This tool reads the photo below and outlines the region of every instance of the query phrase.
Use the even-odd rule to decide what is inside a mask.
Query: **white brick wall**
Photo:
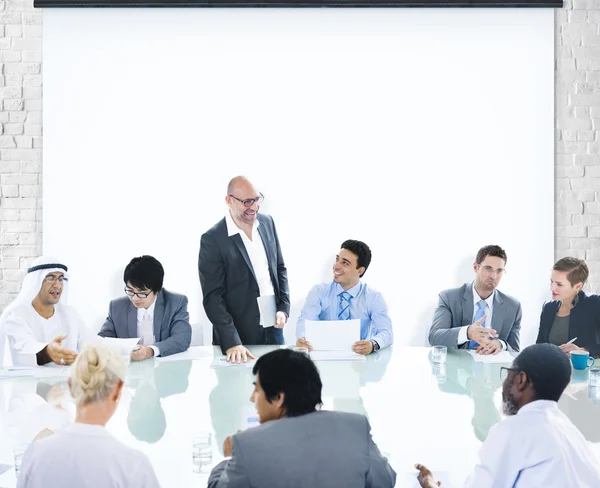
[[[41,65],[42,51],[42,12],[33,8],[33,0],[0,0],[0,226],[0,310],[17,295],[26,269],[34,258],[41,253],[41,217],[42,201],[41,197],[42,121],[41,107],[42,85]]]
[[[600,293],[600,0],[565,0],[565,7],[556,11],[556,229],[555,236],[556,258],[570,255],[586,259],[591,269],[590,290]],[[0,310],[15,297],[28,264],[41,252],[41,164],[42,130],[41,105],[42,79],[41,53],[42,11],[33,8],[33,0],[0,0],[0,101],[2,105],[0,115]]]
[[[564,8],[556,11],[556,69],[555,73],[556,131],[556,156],[555,253],[557,258],[569,255],[585,259],[590,268],[591,274],[588,290],[600,293],[600,0],[564,0]]]

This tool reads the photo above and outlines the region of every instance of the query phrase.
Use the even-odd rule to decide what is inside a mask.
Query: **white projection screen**
[[[48,9],[44,11],[44,252],[62,258],[72,271],[69,299],[92,329],[98,331],[106,316],[110,299],[123,295],[122,272],[132,257],[148,253],[158,258],[166,268],[165,288],[187,294],[192,324],[206,324],[197,269],[200,235],[224,216],[227,181],[238,173],[248,176],[266,197],[260,211],[274,216],[289,274],[292,313],[285,330],[286,343],[294,342],[295,324],[308,290],[316,283],[330,280],[333,259],[345,238],[364,240],[374,253],[364,281],[384,294],[393,320],[396,345],[424,345],[439,291],[472,280],[474,255],[483,244],[500,244],[508,253],[507,272],[499,289],[518,298],[523,304],[522,346],[535,341],[542,303],[549,298],[549,275],[553,260],[553,169],[554,11],[548,9],[213,9]]]

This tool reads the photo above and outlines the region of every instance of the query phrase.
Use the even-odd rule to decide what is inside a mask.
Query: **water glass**
[[[192,447],[192,452],[193,472],[197,474],[207,472],[212,464],[212,433],[208,432],[197,432],[193,434]]]
[[[432,349],[432,359],[433,363],[446,363],[447,355],[447,347],[445,346],[433,346]]]
[[[29,446],[29,444],[25,443],[13,447],[15,474],[16,478],[18,478],[21,470],[22,462],[25,452]]]
[[[600,389],[600,368],[593,368],[589,370],[588,382],[588,386]]]
[[[434,363],[432,367],[432,372],[438,384],[442,384],[446,383],[447,379],[447,373],[446,364],[444,363]]]
[[[589,388],[588,386],[588,397],[590,401],[594,404],[600,404],[600,388],[590,386]]]
[[[294,347],[294,352],[298,352],[303,354],[308,357],[309,357],[309,352],[308,348],[304,347]]]

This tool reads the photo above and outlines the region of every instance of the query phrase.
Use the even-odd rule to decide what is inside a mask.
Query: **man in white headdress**
[[[66,304],[68,275],[67,266],[54,258],[42,256],[33,261],[23,282],[20,294],[4,311],[0,319],[0,365],[4,349],[3,341],[4,335],[8,339],[13,365],[32,366],[54,363],[60,365],[69,365],[76,359],[77,351],[85,340],[91,339],[91,335],[87,330],[79,314]]]

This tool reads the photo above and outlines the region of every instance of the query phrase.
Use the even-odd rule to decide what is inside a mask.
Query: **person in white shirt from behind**
[[[34,261],[23,281],[20,293],[14,301],[5,309],[0,318],[0,365],[3,365],[4,335],[8,338],[13,364],[21,366],[32,366],[49,364],[70,365],[75,360],[77,352],[85,341],[94,337],[87,329],[78,313],[74,308],[67,305],[68,269],[61,261],[51,257],[41,256]]]
[[[480,451],[478,464],[466,483],[467,488],[596,488],[600,486],[600,466],[583,435],[559,409],[557,402],[570,381],[571,369],[569,359],[559,347],[551,344],[536,344],[524,349],[514,361],[511,368],[501,368],[506,375],[502,392],[504,413],[509,416],[492,428]],[[417,464],[419,482],[423,488],[436,488],[440,485],[426,466]]]
[[[17,488],[75,487],[80,488],[154,488],[160,486],[150,462],[144,454],[121,443],[106,430],[105,425],[113,415],[119,403],[127,368],[126,362],[119,352],[100,343],[85,344],[70,370],[68,384],[76,403],[76,414],[75,423],[40,441],[32,444],[24,455]]]

